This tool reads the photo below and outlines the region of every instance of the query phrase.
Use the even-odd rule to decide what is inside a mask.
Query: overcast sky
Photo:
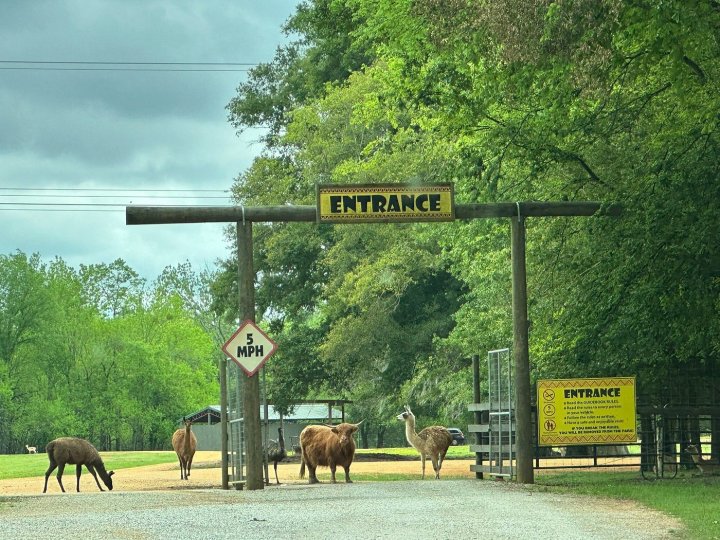
[[[229,204],[226,193],[236,176],[248,167],[260,150],[258,130],[250,130],[238,138],[224,110],[246,72],[168,71],[194,69],[247,69],[247,66],[155,66],[139,63],[254,63],[271,61],[277,46],[287,41],[280,27],[294,11],[298,0],[0,0],[0,254],[39,253],[46,261],[59,256],[76,269],[81,264],[108,263],[120,257],[148,281],[156,278],[164,268],[189,260],[197,271],[212,266],[229,252],[220,224],[126,226],[124,208],[112,204],[175,205]],[[68,207],[68,203],[108,205]],[[209,192],[181,190],[218,190]]]

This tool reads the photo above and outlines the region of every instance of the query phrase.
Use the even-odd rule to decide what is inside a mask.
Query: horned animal
[[[425,466],[427,456],[431,459],[436,479],[439,479],[441,467],[449,446],[452,442],[452,437],[447,429],[441,426],[430,426],[417,433],[415,429],[415,417],[409,407],[406,404],[405,411],[397,416],[396,419],[405,422],[405,428],[406,438],[410,445],[416,449],[420,454],[422,465],[422,479],[425,479]]]
[[[191,430],[192,422],[183,417],[183,422],[185,427],[176,430],[173,435],[172,440],[173,447],[178,457],[180,465],[181,479],[188,480],[194,455],[197,447],[197,440],[196,436]]]
[[[345,483],[352,483],[350,476],[350,467],[354,457],[355,449],[354,434],[358,429],[361,422],[356,424],[342,423],[336,426],[318,425],[311,425],[304,428],[300,434],[299,440],[301,449],[301,461],[300,478],[304,478],[306,465],[309,472],[309,483],[314,484],[319,482],[316,475],[316,467],[321,466],[329,466],[331,473],[331,482],[336,484],[336,470],[339,465],[345,470]]]
[[[282,461],[287,457],[287,453],[285,447],[284,433],[282,427],[278,427],[278,441],[272,440],[268,441],[266,449],[268,460],[273,462],[276,479],[276,483],[280,484],[278,479],[277,468],[277,464]]]
[[[35,454],[37,453],[37,449],[35,446],[31,446],[25,445],[25,447],[27,450],[29,454]]]
[[[46,447],[47,452],[50,463],[49,467],[45,474],[45,480],[43,494],[47,492],[48,479],[53,470],[57,468],[57,479],[62,491],[65,492],[62,480],[65,464],[76,464],[77,492],[80,492],[80,481],[82,465],[85,465],[94,478],[100,491],[104,491],[97,477],[97,472],[109,490],[113,489],[112,475],[114,471],[107,472],[104,463],[96,449],[91,443],[84,439],[72,437],[63,437],[51,441]]]
[[[709,475],[720,474],[720,463],[714,459],[704,459],[695,445],[691,445],[686,448],[686,452],[690,453],[695,464],[703,475],[707,474]]]

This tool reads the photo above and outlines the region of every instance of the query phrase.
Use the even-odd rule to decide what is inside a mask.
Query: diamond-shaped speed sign
[[[230,339],[223,345],[222,350],[234,361],[240,366],[249,377],[252,377],[277,350],[277,344],[270,339],[254,322],[248,319],[244,321]]]

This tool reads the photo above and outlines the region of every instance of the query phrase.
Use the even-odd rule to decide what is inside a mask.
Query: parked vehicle
[[[450,433],[452,437],[452,445],[455,446],[465,444],[466,440],[464,434],[460,429],[456,428],[447,428]]]

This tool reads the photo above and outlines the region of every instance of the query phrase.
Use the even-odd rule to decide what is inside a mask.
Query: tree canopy
[[[244,204],[312,204],[317,183],[424,182],[453,181],[458,202],[549,200],[594,200],[623,203],[623,218],[536,218],[528,224],[528,280],[532,377],[637,374],[646,385],[678,369],[718,366],[719,233],[718,130],[720,98],[718,91],[720,7],[716,2],[669,1],[652,4],[636,1],[337,0],[304,2],[287,25],[299,38],[268,64],[256,68],[228,107],[236,128],[260,125],[273,118],[266,151],[235,181],[234,194]],[[469,356],[511,344],[508,223],[500,221],[430,225],[314,226],[287,223],[258,227],[256,250],[260,312],[277,331],[281,345],[276,366],[270,366],[273,399],[290,401],[311,394],[342,393],[382,424],[403,401],[412,401],[422,414],[459,418],[471,396]]]

